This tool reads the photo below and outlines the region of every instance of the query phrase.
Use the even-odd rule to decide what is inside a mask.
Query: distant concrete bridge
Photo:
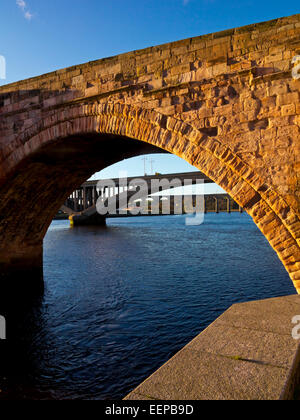
[[[69,196],[64,206],[71,207],[74,212],[83,211],[96,204],[100,194],[104,199],[114,195],[118,196],[125,191],[128,199],[136,193],[138,189],[144,189],[143,197],[147,197],[152,193],[163,191],[167,189],[173,188],[177,185],[184,186],[185,181],[190,181],[188,185],[195,185],[198,183],[213,183],[213,181],[204,174],[199,171],[195,172],[178,173],[166,174],[148,175],[136,177],[118,178],[98,180],[91,180],[84,183],[81,187],[77,189]],[[103,184],[102,192],[97,191],[98,189],[99,182]],[[155,187],[155,180],[157,182]]]
[[[72,193],[61,208],[64,213],[69,215],[72,225],[85,225],[104,224],[106,218],[126,215],[120,211],[121,202],[128,208],[128,202],[134,199],[137,193],[143,204],[144,204],[151,194],[160,193],[164,191],[187,186],[201,185],[214,182],[202,173],[198,172],[163,174],[152,175],[137,177],[96,180],[87,181],[79,188]],[[203,197],[203,208],[197,210],[205,212],[212,211],[218,213],[224,210],[229,213],[234,210],[243,211],[227,194],[211,194]],[[173,213],[177,211],[174,205],[178,204],[178,200],[171,195],[169,201],[165,207]],[[97,211],[96,205],[99,200],[107,207],[107,214],[101,217]],[[197,193],[187,196],[192,208],[189,210],[194,210]],[[185,208],[182,202],[178,210],[182,214],[190,209]],[[226,204],[225,209],[221,208],[219,203],[225,200]],[[125,211],[127,216],[131,214],[130,211]],[[167,199],[162,193],[161,199]],[[107,206],[111,200],[111,209]],[[147,214],[152,214],[148,209]]]
[[[48,227],[61,205],[73,191],[94,173],[120,160],[141,154],[165,151],[181,157],[201,171],[225,190],[241,206],[248,212],[276,252],[289,274],[296,288],[300,293],[300,152],[299,137],[300,115],[299,96],[300,14],[271,21],[144,49],[57,71],[41,76],[0,87],[0,261],[2,273],[42,267],[42,251],[43,239]]]

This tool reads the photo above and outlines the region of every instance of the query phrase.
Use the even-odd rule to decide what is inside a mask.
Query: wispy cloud
[[[183,4],[184,6],[188,4],[190,0],[183,0]],[[19,0],[22,1],[24,0]]]
[[[26,4],[24,0],[17,0],[16,3],[22,10],[25,10],[26,6]]]
[[[23,0],[16,0],[16,3],[17,5],[23,12],[25,19],[30,20],[33,18],[33,14],[28,10],[26,2]]]
[[[26,11],[24,16],[26,16],[24,17],[28,20],[31,20],[33,16],[33,14],[32,14],[28,11]]]

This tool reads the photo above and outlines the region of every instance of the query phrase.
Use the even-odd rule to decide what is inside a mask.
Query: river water
[[[272,249],[247,214],[232,213],[228,214],[207,214],[203,224],[196,226],[186,226],[184,216],[165,216],[110,219],[106,228],[82,227],[71,229],[67,221],[55,221],[51,225],[44,242],[44,269],[45,291],[43,299],[33,305],[32,310],[21,320],[18,338],[8,352],[5,368],[0,377],[1,392],[0,398],[51,399],[120,399],[132,390],[234,303],[256,299],[295,294],[295,290],[285,270]]]

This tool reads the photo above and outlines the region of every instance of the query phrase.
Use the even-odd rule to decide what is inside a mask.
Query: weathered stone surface
[[[72,67],[9,85],[0,87],[0,263],[6,263],[9,258],[6,254],[22,251],[30,261],[33,248],[39,246],[52,218],[68,194],[95,172],[119,160],[147,152],[158,152],[162,150],[176,154],[198,168],[228,192],[252,217],[277,253],[290,275],[297,290],[300,291],[300,221],[300,147],[299,143],[300,117],[300,80],[292,77],[292,58],[300,53],[300,14],[289,17],[132,52]]]

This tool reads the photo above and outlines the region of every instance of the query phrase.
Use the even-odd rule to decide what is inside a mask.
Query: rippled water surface
[[[70,229],[67,221],[56,221],[51,225],[44,242],[44,261],[45,295],[20,321],[20,332],[15,340],[2,375],[2,398],[57,398],[118,399],[123,397],[200,332],[233,303],[284,295],[295,294],[291,281],[276,255],[247,214],[206,214],[204,224],[197,226],[186,226],[184,216],[143,217],[109,220],[107,228],[82,227]]]

